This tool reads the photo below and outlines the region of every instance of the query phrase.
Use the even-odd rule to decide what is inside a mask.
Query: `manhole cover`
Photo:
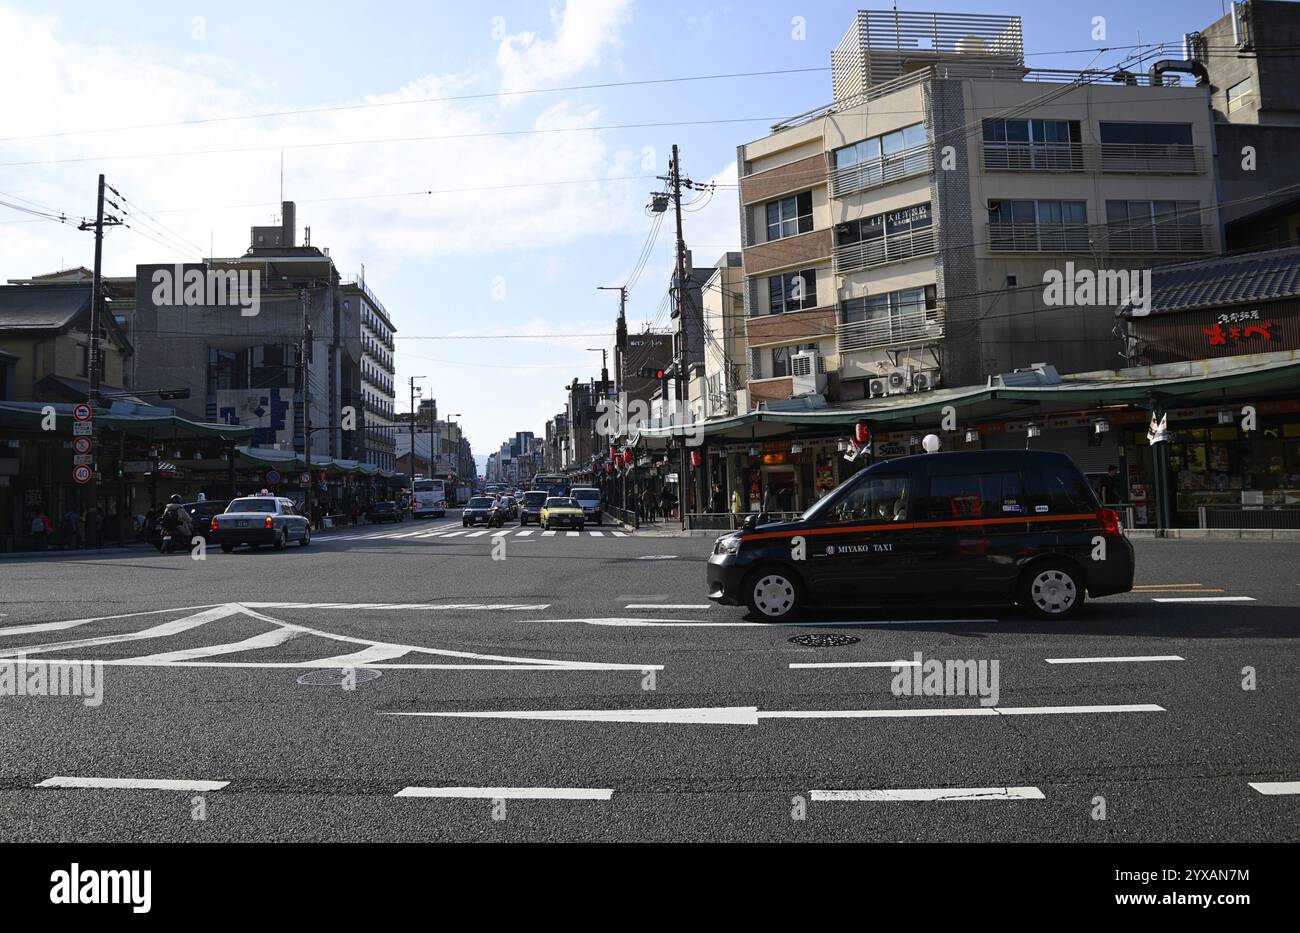
[[[804,634],[795,636],[788,639],[789,643],[810,647],[821,648],[843,646],[859,643],[860,639],[854,636],[835,633],[818,633],[814,634]]]
[[[297,678],[297,683],[301,685],[339,687],[347,685],[353,686],[376,679],[382,676],[381,671],[369,669],[323,669],[304,674]]]

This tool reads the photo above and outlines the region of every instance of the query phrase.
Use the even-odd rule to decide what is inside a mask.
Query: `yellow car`
[[[565,497],[548,497],[545,502],[540,513],[540,523],[544,529],[550,530],[555,527],[567,527],[581,531],[585,525],[584,513],[580,502],[576,499]]]

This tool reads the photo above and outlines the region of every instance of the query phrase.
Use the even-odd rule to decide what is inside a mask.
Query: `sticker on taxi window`
[[[1039,505],[1035,507],[1036,513],[1045,513],[1049,511],[1049,505]]]
[[[1002,512],[1019,512],[1022,510],[1020,505],[1016,503],[1004,503],[1002,506]]]

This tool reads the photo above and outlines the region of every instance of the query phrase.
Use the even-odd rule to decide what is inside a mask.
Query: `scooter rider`
[[[164,535],[171,534],[173,547],[177,539],[183,541],[187,549],[193,533],[192,528],[191,516],[183,506],[183,499],[174,493],[165,509],[160,524]]]

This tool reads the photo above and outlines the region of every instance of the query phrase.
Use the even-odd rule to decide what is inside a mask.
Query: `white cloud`
[[[570,0],[563,10],[552,9],[551,16],[554,34],[551,38],[542,38],[527,32],[508,35],[501,41],[497,54],[503,90],[527,90],[556,84],[602,63],[603,53],[620,45],[618,30],[628,16],[631,0]]]

